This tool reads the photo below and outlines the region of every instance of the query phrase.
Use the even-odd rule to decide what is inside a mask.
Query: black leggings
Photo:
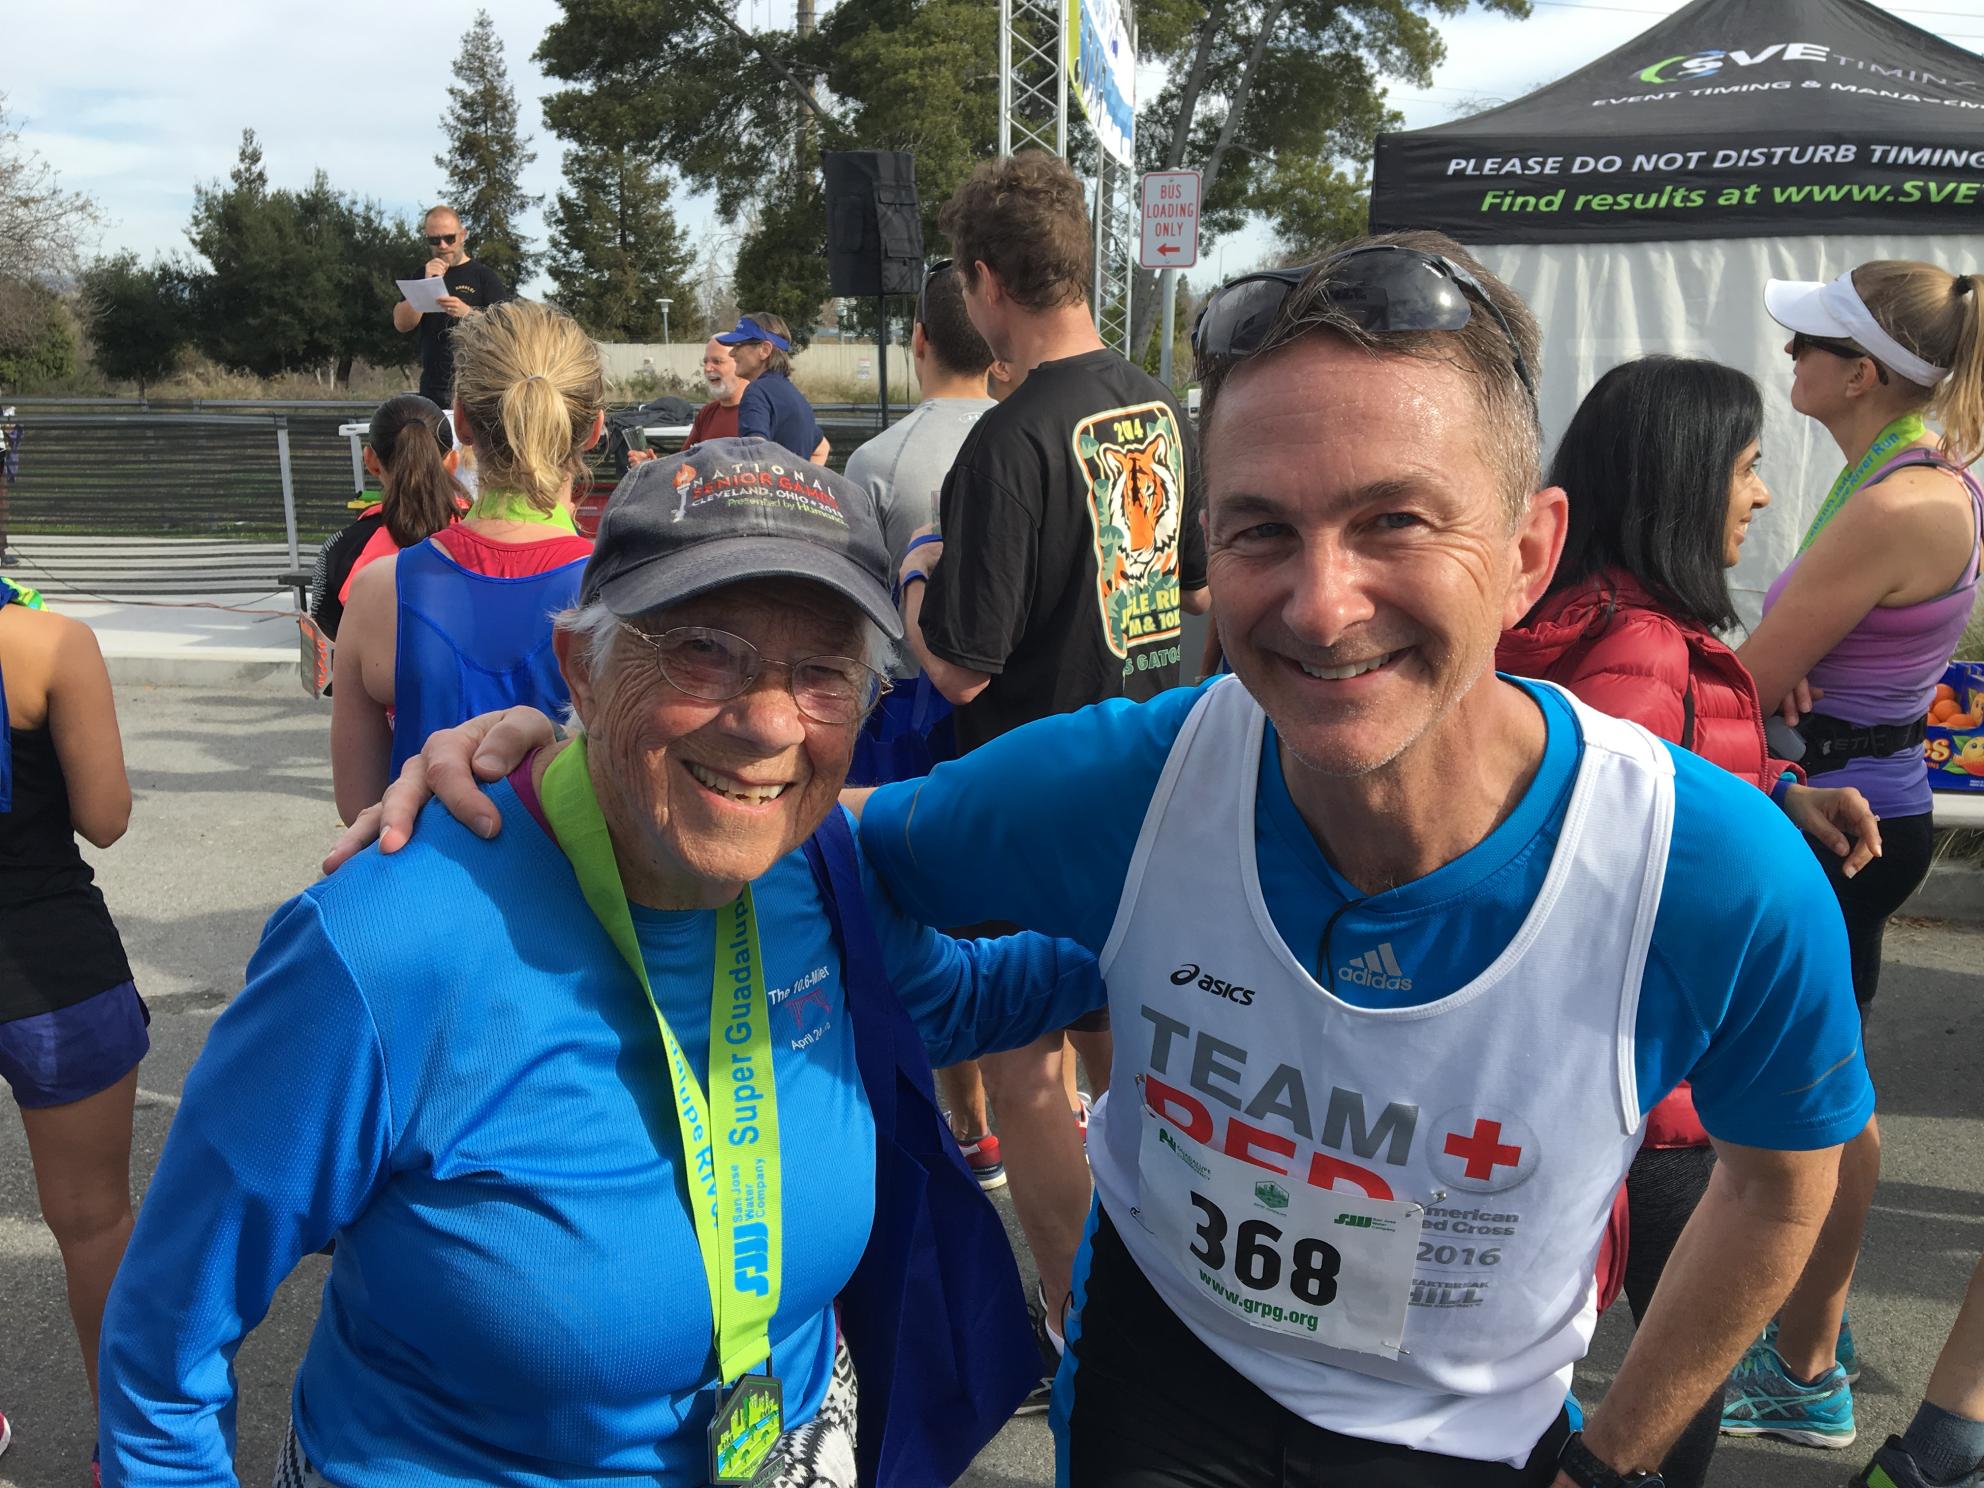
[[[1067,1447],[1072,1488],[1547,1488],[1556,1476],[1556,1459],[1570,1428],[1565,1413],[1549,1426],[1524,1467],[1464,1459],[1346,1436],[1311,1424],[1280,1405],[1204,1345],[1162,1300],[1129,1255],[1107,1214],[1101,1213],[1093,1237],[1079,1337],[1069,1340],[1076,1364]]]
[[[1712,1147],[1643,1148],[1633,1161],[1627,1180],[1631,1228],[1623,1287],[1636,1325],[1643,1320],[1661,1275],[1679,1237],[1706,1191],[1716,1159]],[[1722,1403],[1719,1388],[1694,1416],[1663,1460],[1660,1469],[1668,1488],[1703,1488],[1718,1438]]]
[[[1913,895],[1927,876],[1933,849],[1932,814],[1882,819],[1879,824],[1883,852],[1848,880],[1840,870],[1841,859],[1816,842],[1811,843],[1839,903],[1847,930],[1853,991],[1864,1023],[1879,983],[1883,936],[1887,920]],[[1824,784],[1824,776],[1814,777],[1814,784]]]

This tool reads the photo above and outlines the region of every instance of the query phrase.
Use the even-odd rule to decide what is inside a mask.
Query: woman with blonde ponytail
[[[335,798],[346,821],[379,797],[392,777],[432,732],[486,711],[522,702],[558,714],[569,699],[551,647],[550,615],[571,605],[592,544],[578,535],[572,511],[572,484],[604,426],[604,376],[595,345],[569,317],[540,304],[511,300],[465,320],[455,330],[455,431],[476,458],[478,494],[464,519],[366,567],[350,585],[333,671],[332,760]]]
[[[1794,562],[1768,591],[1762,622],[1738,651],[1767,706],[1777,705],[1805,742],[1802,764],[1812,785],[1857,787],[1880,818],[1881,855],[1848,879],[1830,853],[1820,852],[1846,925],[1852,984],[1864,1021],[1878,984],[1884,926],[1928,874],[1932,842],[1931,797],[1922,755],[1924,717],[1974,606],[1984,530],[1984,490],[1966,468],[1984,453],[1984,278],[1914,261],[1875,261],[1827,283],[1770,282],[1766,309],[1791,335],[1791,406],[1826,427],[1846,462],[1806,532]],[[1813,1255],[1771,1332],[1744,1358],[1724,1402],[1725,1433],[1771,1434],[1809,1445],[1844,1447],[1855,1437],[1850,1383],[1860,1365],[1845,1315],[1846,1298],[1879,1171],[1879,1131],[1873,1123],[1842,1151],[1838,1193]]]

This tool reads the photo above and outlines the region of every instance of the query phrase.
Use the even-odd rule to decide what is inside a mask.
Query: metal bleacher
[[[8,556],[5,571],[53,596],[121,603],[234,602],[292,592],[301,606],[318,545],[351,520],[355,495],[364,486],[358,444],[375,404],[339,401],[154,404],[125,399],[20,399],[5,423],[20,432],[14,474],[0,489],[0,537]],[[879,426],[873,409],[825,406],[816,411],[834,447],[831,462],[837,469]],[[589,512],[602,504],[615,476],[604,468],[593,472],[582,495]],[[658,425],[649,434],[658,453],[674,447],[686,430]]]
[[[300,545],[293,564],[287,542],[257,542],[215,538],[74,535],[33,533],[10,536],[5,574],[32,585],[50,598],[120,603],[267,599],[295,588],[294,575],[305,582],[316,555],[316,544]]]
[[[274,595],[304,585],[319,542],[347,521],[352,489],[343,443],[334,433],[345,405],[210,405],[168,410],[108,400],[32,404],[24,399],[8,425],[18,431],[15,468],[0,515],[10,563],[6,571],[53,596],[114,602],[229,601]]]

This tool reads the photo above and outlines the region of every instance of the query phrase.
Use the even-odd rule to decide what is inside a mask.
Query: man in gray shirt
[[[874,493],[892,561],[899,564],[913,534],[938,520],[939,496],[948,472],[972,425],[995,404],[985,393],[993,355],[966,315],[960,277],[946,261],[930,272],[919,300],[910,351],[924,400],[915,410],[851,454],[846,467],[847,477]]]

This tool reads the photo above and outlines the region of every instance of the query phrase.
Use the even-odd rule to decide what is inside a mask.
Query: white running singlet
[[[1101,964],[1108,987],[1115,1045],[1111,1091],[1096,1108],[1089,1150],[1099,1197],[1139,1267],[1182,1320],[1218,1355],[1296,1415],[1330,1430],[1476,1460],[1521,1464],[1560,1409],[1596,1322],[1594,1264],[1613,1199],[1640,1141],[1633,1047],[1640,985],[1666,869],[1674,801],[1672,759],[1647,731],[1571,702],[1585,746],[1552,864],[1520,931],[1476,980],[1435,1002],[1402,1008],[1359,1008],[1328,993],[1306,970],[1316,948],[1289,949],[1272,925],[1260,884],[1253,824],[1266,715],[1236,679],[1208,688],[1177,738],[1149,806]],[[1359,964],[1376,977],[1390,972],[1376,952]]]

